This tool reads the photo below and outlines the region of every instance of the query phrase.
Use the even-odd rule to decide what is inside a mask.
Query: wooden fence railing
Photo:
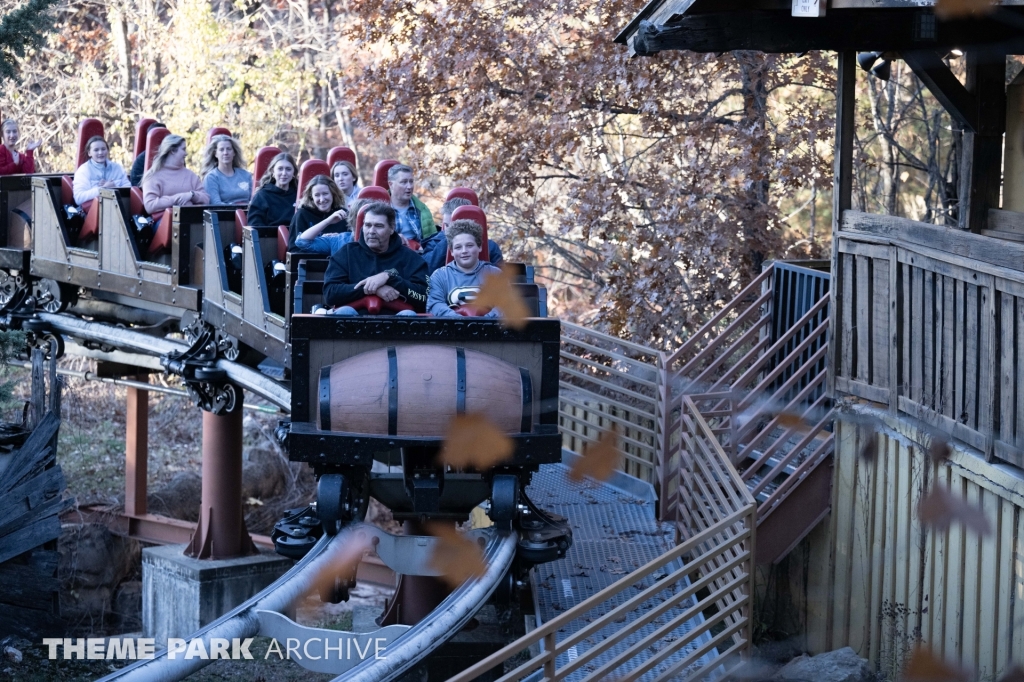
[[[565,447],[578,452],[612,425],[618,427],[625,456],[625,472],[654,484],[659,492],[659,518],[680,520],[680,478],[685,443],[678,431],[681,398],[690,395],[722,447],[758,499],[761,520],[794,491],[795,485],[832,453],[830,398],[826,391],[829,320],[829,274],[792,264],[773,263],[674,352],[667,354],[573,325],[563,323],[560,416]]]
[[[835,312],[844,334],[835,340],[835,390],[886,405],[893,414],[901,413],[929,424],[992,457],[1024,468],[1024,245],[902,219],[846,211],[837,238]]]
[[[676,426],[686,434],[682,438],[694,444],[679,475],[687,481],[686,539],[666,553],[453,678],[448,682],[468,682],[541,643],[544,651],[500,677],[498,682],[512,682],[541,670],[546,682],[575,678],[586,682],[610,679],[633,680],[656,670],[655,680],[700,680],[711,674],[731,673],[739,667],[751,641],[751,605],[756,517],[756,504],[692,402],[684,397],[682,419]],[[557,634],[575,621],[583,627],[560,640]]]
[[[565,448],[581,453],[587,443],[595,441],[601,433],[614,425],[618,429],[625,458],[623,469],[626,473],[653,484],[659,480],[659,452],[662,447],[662,438],[658,428],[663,403],[659,402],[662,377],[660,355],[657,351],[563,321],[559,393],[560,423]]]

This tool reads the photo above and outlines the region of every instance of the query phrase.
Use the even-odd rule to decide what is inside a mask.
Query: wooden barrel
[[[444,436],[450,419],[460,413],[483,413],[499,428],[508,433],[532,431],[532,385],[528,371],[487,354],[458,347],[426,345],[411,345],[383,348],[362,353],[321,369],[319,385],[320,429],[356,433],[419,437]]]

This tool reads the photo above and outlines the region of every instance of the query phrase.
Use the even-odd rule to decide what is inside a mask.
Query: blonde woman
[[[11,119],[4,121],[0,130],[2,134],[2,144],[0,144],[0,175],[22,174],[30,174],[35,172],[34,155],[34,150],[41,146],[42,140],[29,140],[24,152],[18,153],[15,147],[20,137],[20,130],[17,122]]]
[[[200,174],[211,204],[248,204],[252,195],[252,174],[246,170],[241,148],[237,140],[227,135],[215,135],[203,152],[203,163]]]
[[[153,215],[174,206],[207,205],[211,201],[197,175],[185,167],[186,150],[185,139],[180,136],[171,134],[164,138],[150,168],[143,177],[142,183],[144,207],[149,214]]]

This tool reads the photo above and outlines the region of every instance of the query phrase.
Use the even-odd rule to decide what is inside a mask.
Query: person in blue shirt
[[[397,164],[388,170],[388,180],[391,198],[391,204],[396,213],[396,233],[400,235],[405,243],[418,252],[422,252],[421,243],[438,233],[430,210],[413,193],[414,188],[413,171],[411,167],[401,164]]]
[[[211,204],[248,204],[253,194],[253,175],[245,169],[245,163],[241,148],[237,140],[227,135],[215,135],[204,151],[200,175],[203,179],[204,188],[209,195]]]

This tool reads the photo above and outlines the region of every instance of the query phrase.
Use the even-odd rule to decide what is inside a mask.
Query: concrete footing
[[[142,551],[143,574],[142,589],[144,636],[155,638],[158,647],[165,646],[168,637],[186,637],[250,598],[268,586],[293,566],[293,561],[267,550],[261,550],[259,554],[234,559],[216,560],[198,560],[184,555],[185,545],[169,545],[147,548]]]

